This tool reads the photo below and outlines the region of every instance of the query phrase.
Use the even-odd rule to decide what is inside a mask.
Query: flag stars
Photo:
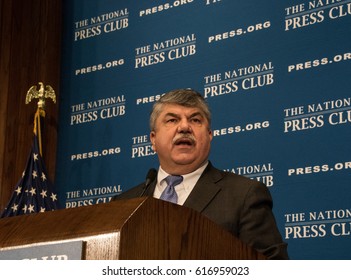
[[[13,204],[14,205],[10,208],[14,211],[12,212],[16,212],[18,209],[18,204]]]
[[[21,193],[22,187],[20,186],[18,186],[15,191],[17,194],[17,196]]]
[[[57,195],[53,193],[52,193],[50,197],[52,200],[52,201],[56,201],[57,199]]]
[[[45,197],[47,197],[47,191],[46,190],[42,190],[40,194],[44,200]]]
[[[33,157],[34,161],[38,160],[38,154],[34,153],[33,152]]]
[[[28,209],[29,213],[35,212],[34,207],[34,205],[30,204],[29,203]]]
[[[43,182],[47,179],[45,173],[42,173],[41,178]]]
[[[37,137],[35,134],[32,148],[30,152],[30,157],[26,167],[22,173],[22,179],[14,186],[14,190],[8,206],[6,206],[5,211],[0,215],[3,217],[8,217],[26,214],[31,214],[39,212],[55,211],[58,207],[58,195],[53,193],[52,192],[49,177],[44,167],[44,163],[39,152]]]
[[[31,186],[31,190],[29,191],[33,197],[36,193],[36,189],[32,187]]]

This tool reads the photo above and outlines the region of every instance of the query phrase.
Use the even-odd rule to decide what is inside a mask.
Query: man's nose
[[[188,133],[192,132],[192,129],[190,123],[187,119],[181,119],[178,126],[178,132],[181,133]]]

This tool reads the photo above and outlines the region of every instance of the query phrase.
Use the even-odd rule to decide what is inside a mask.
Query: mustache
[[[189,141],[193,144],[197,143],[195,138],[192,134],[188,133],[178,133],[173,139],[173,144],[175,144],[180,140],[184,140]]]

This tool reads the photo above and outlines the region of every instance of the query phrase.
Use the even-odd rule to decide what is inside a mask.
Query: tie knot
[[[183,177],[178,175],[170,175],[168,176],[167,176],[165,180],[166,180],[168,186],[173,186],[173,187],[179,184],[183,181]]]
[[[181,176],[176,176],[170,175],[164,179],[167,181],[167,186],[160,196],[160,199],[174,203],[177,203],[178,199],[178,196],[176,192],[174,187],[179,184],[183,181],[183,177]]]

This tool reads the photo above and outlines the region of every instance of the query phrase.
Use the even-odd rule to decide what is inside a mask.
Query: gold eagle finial
[[[55,104],[56,102],[56,97],[55,92],[51,86],[47,84],[44,90],[44,84],[41,82],[39,82],[39,90],[37,90],[37,86],[33,86],[27,91],[26,100],[26,104],[28,104],[33,99],[39,99],[37,105],[38,103],[38,108],[45,110],[45,99],[50,98],[52,99]]]

